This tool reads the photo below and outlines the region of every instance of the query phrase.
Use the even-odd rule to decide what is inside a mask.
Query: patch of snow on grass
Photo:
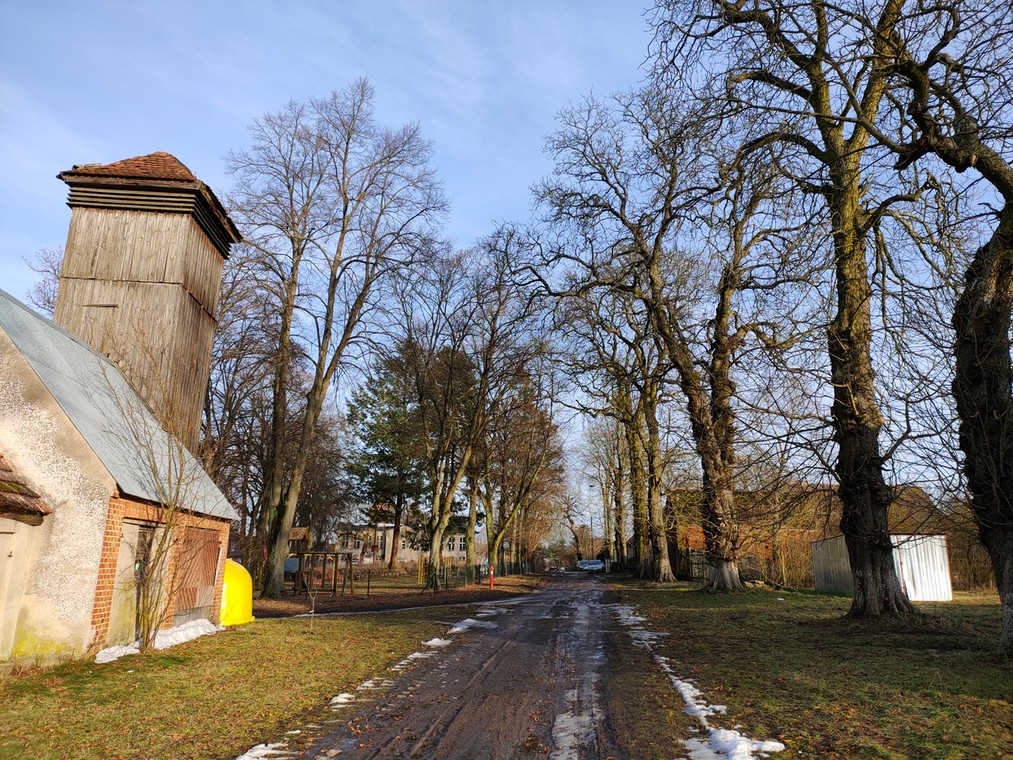
[[[613,605],[613,610],[620,623],[628,627],[635,643],[649,650],[666,673],[674,689],[680,693],[686,705],[685,712],[696,717],[707,734],[708,739],[683,739],[691,760],[750,760],[758,756],[764,757],[769,753],[782,752],[786,745],[776,741],[767,741],[751,739],[734,730],[712,726],[707,719],[716,714],[725,714],[725,705],[711,705],[707,703],[702,692],[689,681],[678,678],[673,671],[667,658],[654,651],[651,644],[660,634],[647,631],[639,625],[646,619],[638,615],[629,605]]]
[[[261,744],[254,747],[236,758],[236,760],[255,760],[268,757],[283,755],[293,756],[285,743],[272,743],[268,744]]]
[[[454,642],[448,639],[442,639],[437,637],[423,643],[424,646],[435,647],[444,647],[448,646]]]
[[[332,698],[329,704],[332,706],[338,706],[350,704],[356,701],[355,695],[348,693],[340,693],[340,694]]]
[[[190,641],[205,635],[213,634],[220,630],[225,630],[222,626],[217,627],[205,619],[200,619],[158,632],[153,645],[155,649],[161,650]],[[107,663],[128,655],[139,654],[139,642],[130,645],[109,647],[100,651],[96,656],[95,662],[100,664]]]

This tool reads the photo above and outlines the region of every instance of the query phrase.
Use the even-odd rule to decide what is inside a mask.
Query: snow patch
[[[472,618],[468,618],[455,624],[449,631],[450,634],[459,633],[463,632],[471,628],[482,628],[489,629],[498,627],[498,624],[490,621],[477,620]]]
[[[435,647],[444,647],[448,646],[454,642],[448,639],[442,639],[437,637],[432,639],[428,641],[422,642],[424,646]]]
[[[693,685],[691,681],[680,679],[672,670],[668,658],[654,651],[651,644],[662,634],[648,631],[639,625],[646,621],[627,605],[613,605],[612,609],[620,623],[628,627],[631,636],[636,644],[650,651],[667,675],[674,689],[680,693],[686,705],[685,712],[697,718],[708,739],[691,739],[683,740],[691,760],[749,760],[785,750],[785,744],[771,740],[753,740],[736,731],[711,725],[708,719],[713,715],[726,713],[725,705],[711,705],[707,703],[702,692]]]
[[[161,650],[190,641],[205,635],[213,634],[220,630],[225,630],[224,626],[215,626],[205,618],[185,623],[176,627],[160,631],[156,635],[153,648]],[[101,664],[110,662],[125,656],[140,653],[139,641],[131,645],[114,646],[102,650],[96,655],[95,662]]]
[[[578,760],[580,756],[580,747],[593,741],[595,734],[595,716],[599,711],[595,686],[597,675],[592,673],[588,690],[591,705],[581,705],[578,688],[566,692],[565,699],[570,707],[568,711],[558,714],[553,724],[552,735],[554,748],[550,755],[550,760]]]
[[[349,693],[340,693],[340,694],[332,698],[329,703],[332,706],[339,706],[353,703],[356,699],[354,695]]]
[[[294,756],[287,748],[287,744],[283,743],[265,743],[254,747],[236,758],[236,760],[256,760],[260,758],[264,758],[280,756]]]

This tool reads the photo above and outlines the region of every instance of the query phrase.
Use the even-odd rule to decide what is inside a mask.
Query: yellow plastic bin
[[[224,570],[224,579],[220,615],[220,624],[226,626],[232,626],[245,624],[254,621],[252,611],[253,587],[251,574],[240,564],[227,558]]]

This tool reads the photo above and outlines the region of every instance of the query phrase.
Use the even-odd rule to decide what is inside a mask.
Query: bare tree
[[[737,567],[737,533],[734,523],[735,427],[733,368],[739,351],[750,336],[769,343],[774,339],[762,318],[746,318],[738,303],[744,292],[777,288],[783,276],[777,273],[785,258],[771,252],[794,232],[783,223],[769,227],[757,223],[774,180],[746,155],[715,156],[703,130],[708,113],[688,112],[676,117],[675,91],[652,87],[606,104],[591,100],[562,114],[563,127],[548,143],[557,165],[555,175],[541,185],[537,194],[548,211],[547,222],[569,235],[550,260],[568,271],[569,282],[549,289],[563,295],[616,292],[636,301],[646,320],[629,350],[655,354],[657,369],[641,374],[638,412],[642,422],[652,543],[663,565],[667,565],[667,531],[662,503],[664,475],[659,407],[667,381],[679,388],[702,472],[702,511],[710,570],[708,588],[730,590],[741,587]],[[633,463],[638,452],[631,439],[629,449]],[[692,231],[679,229],[692,219]],[[700,238],[712,241],[701,249]]]
[[[268,553],[262,594],[273,597],[281,593],[288,538],[322,407],[337,373],[364,335],[382,288],[429,247],[433,227],[446,205],[429,164],[431,149],[415,123],[396,129],[381,128],[374,120],[372,87],[363,79],[328,97],[288,105],[285,110],[256,121],[251,129],[254,144],[249,151],[229,154],[229,167],[239,180],[231,202],[245,238],[260,251],[264,283],[275,299],[280,313],[275,358],[270,467],[263,487],[261,529],[267,536]],[[289,369],[297,352],[305,356],[312,370],[298,443],[290,468],[283,468],[282,450],[288,410]]]
[[[963,471],[980,537],[991,558],[1003,611],[1000,653],[1013,657],[1013,440],[1010,435],[1013,406],[1010,330],[1013,307],[1013,165],[1010,120],[1013,115],[1013,74],[1010,69],[1013,8],[1006,2],[964,2],[957,0],[928,8],[918,1],[902,4],[907,13],[898,29],[883,41],[884,55],[896,80],[905,86],[892,92],[897,109],[887,126],[866,113],[868,128],[898,155],[898,167],[907,168],[929,155],[960,174],[972,168],[994,190],[998,206],[989,214],[991,225],[963,273],[963,287],[953,309],[954,398],[959,419],[959,444],[964,456]]]
[[[917,198],[917,191],[891,191],[876,199],[869,167],[872,136],[864,120],[874,121],[887,93],[889,40],[895,32],[903,0],[886,0],[876,15],[865,17],[827,2],[778,1],[755,5],[716,0],[686,3],[665,0],[659,4],[655,18],[658,61],[663,75],[688,72],[696,61],[707,59],[707,70],[721,72],[716,81],[701,87],[711,99],[727,103],[728,109],[749,125],[744,150],[776,142],[793,152],[781,163],[786,175],[796,179],[799,190],[823,201],[831,241],[836,284],[836,314],[826,333],[834,398],[831,414],[838,454],[835,469],[844,505],[840,526],[846,538],[854,580],[852,617],[872,617],[911,610],[894,570],[887,515],[894,493],[885,481],[880,436],[884,418],[877,399],[872,350],[871,288],[867,251],[868,235],[893,206]]]
[[[28,295],[29,302],[40,311],[51,318],[54,312],[60,273],[62,267],[64,252],[62,246],[53,248],[42,248],[36,251],[31,258],[24,257],[25,263],[42,278],[34,284]]]
[[[415,380],[432,497],[429,520],[430,566],[435,569],[439,565],[443,534],[453,513],[455,497],[467,473],[473,472],[472,459],[486,439],[491,420],[515,381],[542,346],[534,330],[537,310],[511,277],[518,239],[507,229],[491,236],[472,251],[446,256],[434,256],[429,266],[400,297],[405,337],[399,348],[407,373]]]

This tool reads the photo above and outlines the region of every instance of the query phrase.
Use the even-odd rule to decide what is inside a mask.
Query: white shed
[[[952,601],[952,591],[945,535],[892,535],[894,564],[904,590],[911,601]],[[818,592],[848,596],[852,595],[852,575],[844,535],[812,543],[815,586]]]

